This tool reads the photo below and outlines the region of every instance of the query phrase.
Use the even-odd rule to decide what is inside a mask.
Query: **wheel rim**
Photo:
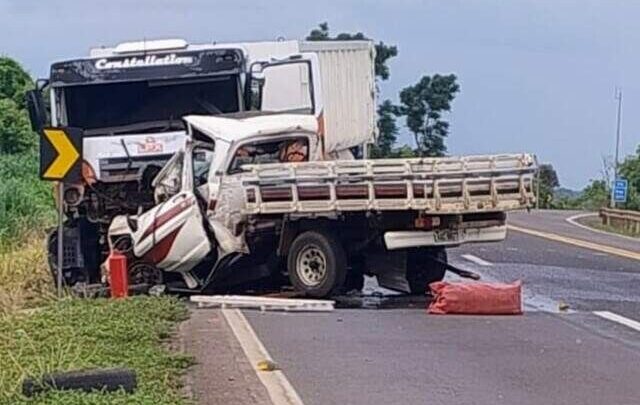
[[[325,254],[320,248],[315,245],[309,245],[298,253],[296,260],[296,270],[301,281],[307,286],[314,287],[321,284],[327,273],[327,262]]]

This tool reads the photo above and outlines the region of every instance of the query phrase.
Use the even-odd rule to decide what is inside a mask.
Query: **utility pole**
[[[620,141],[621,119],[622,97],[622,88],[616,88],[615,98],[618,102],[617,109],[617,115],[616,136],[614,168],[614,183],[618,177],[619,153]],[[615,209],[615,203],[613,191],[612,187],[611,194],[611,207]]]

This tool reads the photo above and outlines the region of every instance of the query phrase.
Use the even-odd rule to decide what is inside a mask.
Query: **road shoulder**
[[[219,309],[191,309],[189,319],[180,325],[180,338],[183,350],[188,354],[197,359],[197,363],[190,369],[185,379],[186,392],[196,403],[209,405],[224,404],[267,404],[271,402],[265,388],[259,380],[253,368],[249,363],[242,348],[238,342],[224,317]]]

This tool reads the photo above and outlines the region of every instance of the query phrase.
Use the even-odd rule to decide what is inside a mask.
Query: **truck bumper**
[[[417,231],[389,231],[384,234],[384,240],[387,249],[391,250],[416,247],[425,246],[450,246],[459,245],[464,243],[493,242],[501,241],[505,239],[507,230],[506,225],[496,225],[498,226],[482,227],[476,228],[472,227],[463,229],[451,230]]]

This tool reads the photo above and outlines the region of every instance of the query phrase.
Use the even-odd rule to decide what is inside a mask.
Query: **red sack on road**
[[[519,280],[513,283],[452,283],[439,281],[430,284],[429,286],[434,297],[426,310],[431,314],[484,314],[507,315],[522,314],[521,289],[522,282]]]

